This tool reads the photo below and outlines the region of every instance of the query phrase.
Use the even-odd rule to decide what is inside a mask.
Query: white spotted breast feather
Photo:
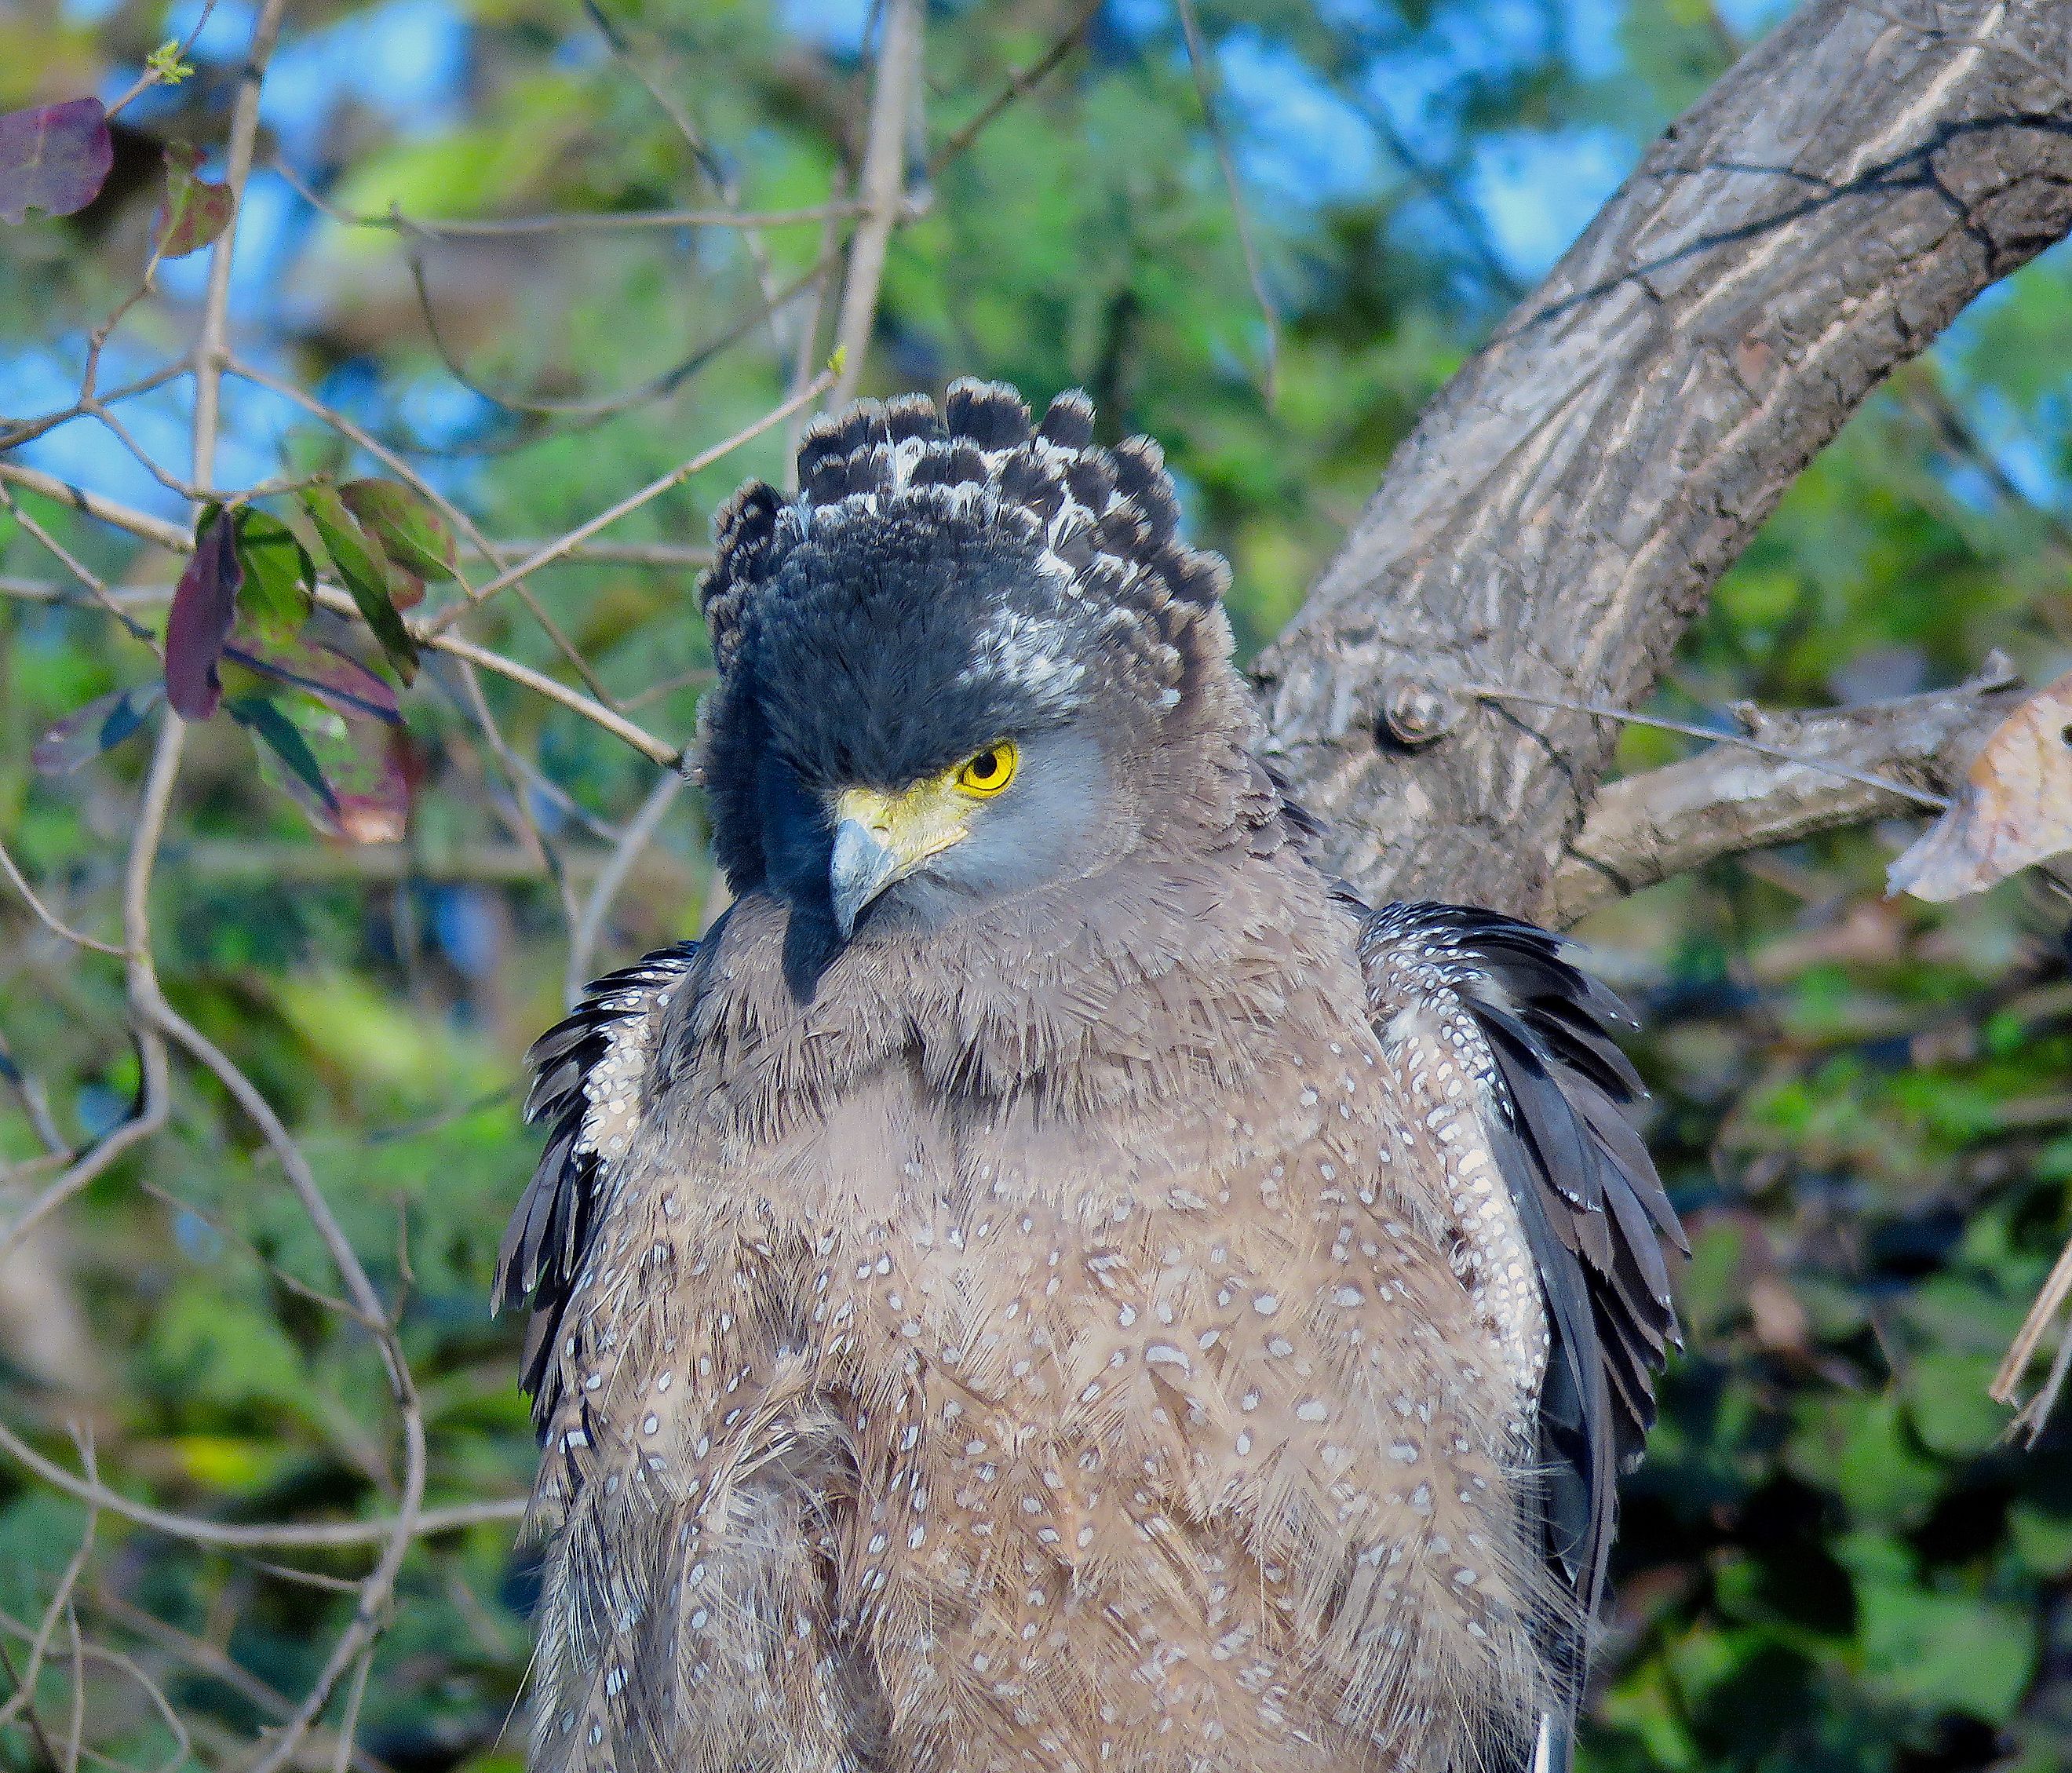
[[[532,1307],[523,1361],[523,1384],[532,1397],[535,1423],[544,1431],[559,1399],[553,1351],[556,1331],[582,1269],[614,1162],[624,1154],[638,1131],[648,1061],[668,993],[693,966],[699,944],[684,941],[593,982],[574,1011],[542,1036],[527,1055],[532,1080],[524,1106],[525,1120],[551,1127],[543,1156],[510,1221],[500,1247],[492,1297],[495,1311],[523,1302]]]

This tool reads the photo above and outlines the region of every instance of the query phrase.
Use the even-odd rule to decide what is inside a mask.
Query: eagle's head
[[[1059,395],[1038,426],[1011,388],[964,381],[952,386],[941,410],[922,396],[861,405],[817,424],[802,442],[795,499],[758,483],[744,487],[717,520],[717,561],[701,588],[720,677],[706,711],[705,767],[717,853],[736,895],[768,889],[840,942],[931,928],[1005,898],[1099,873],[1161,833],[1227,828],[1252,715],[1230,660],[1224,562],[1177,539],[1178,501],[1157,445],[1138,437],[1109,450],[1092,444],[1093,409],[1081,393]]]

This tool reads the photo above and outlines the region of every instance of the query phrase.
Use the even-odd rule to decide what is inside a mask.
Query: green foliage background
[[[1984,1386],[2066,1232],[2072,1178],[2072,981],[2064,908],[2037,886],[1935,910],[1881,900],[1881,867],[1905,831],[1849,833],[1659,887],[1581,932],[1642,1013],[1654,1138],[1688,1220],[1688,1349],[1667,1384],[1666,1419],[1630,1489],[1618,1606],[1584,1757],[1595,1772],[1859,1768],[1865,1773],[2072,1766],[2072,1440],[2004,1445]],[[1234,562],[1245,644],[1269,637],[1297,603],[1420,409],[1538,266],[1508,248],[1487,169],[1530,150],[1544,181],[1539,201],[1572,207],[1568,167],[1629,158],[1721,71],[1752,10],[1704,0],[1559,0],[1205,6],[1226,112],[1280,318],[1279,361],[1269,401],[1265,333],[1173,14],[1112,3],[1058,72],[935,180],[926,213],[898,234],[866,388],[938,388],[966,372],[1000,375],[1038,398],[1087,386],[1108,433],[1158,436],[1181,477],[1193,531]],[[434,672],[405,699],[421,775],[401,860],[374,864],[312,835],[226,722],[196,734],[154,907],[166,989],[181,1010],[234,1054],[304,1139],[318,1174],[385,1296],[399,1302],[433,1437],[434,1503],[516,1494],[529,1480],[515,1328],[485,1308],[490,1261],[535,1144],[511,1093],[529,1036],[558,1013],[567,937],[561,891],[512,837],[508,795],[450,681]],[[70,1304],[25,1327],[0,1314],[0,1418],[73,1463],[78,1427],[125,1492],[225,1520],[382,1513],[397,1448],[377,1363],[365,1339],[303,1296],[334,1286],[321,1249],[249,1126],[208,1080],[178,1076],[172,1125],[97,1184],[37,1262]],[[2052,253],[1992,294],[1807,472],[1694,632],[1659,697],[1689,719],[1740,697],[1778,706],[1893,693],[1955,679],[2005,648],[2038,681],[2071,664],[2072,262]],[[576,522],[765,409],[787,364],[766,330],[663,397],[594,423],[456,406],[393,236],[300,213],[277,299],[245,316],[268,360],[406,446],[494,535],[541,537]],[[470,0],[457,96],[435,116],[338,106],[301,163],[344,211],[484,216],[713,200],[676,130],[575,9],[555,0]],[[754,269],[730,232],[586,233],[443,248],[426,258],[442,329],[479,386],[588,396],[640,383],[753,306]],[[758,0],[657,0],[618,10],[648,67],[730,157],[751,208],[817,204],[854,155],[859,64],[809,11]],[[121,1646],[154,1670],[197,1724],[205,1765],[268,1720],[264,1701],[203,1671],[146,1615],[298,1695],[347,1602],[253,1559],[205,1553],[104,1517],[82,1594],[95,1640]],[[64,915],[112,929],[117,879],[142,763],[134,743],[65,779],[40,778],[27,759],[51,722],[150,665],[92,608],[0,595],[0,829]],[[501,1734],[525,1666],[529,1569],[506,1527],[484,1527],[419,1548],[369,1685],[362,1740],[388,1767],[516,1766],[517,1731]],[[138,1084],[116,963],[75,956],[0,896],[0,1041],[68,1141],[83,1141],[123,1113]],[[0,242],[0,389],[36,363],[76,372],[83,323],[134,282],[151,195],[137,180],[70,224],[34,223]],[[691,574],[586,566],[541,578],[552,612],[618,693],[695,674],[705,662]],[[652,768],[610,738],[508,685],[491,696],[512,746],[537,768],[532,806],[571,878],[594,870],[600,828],[640,803]],[[155,0],[125,0],[104,17],[33,6],[0,18],[0,107],[88,90],[171,28]],[[931,9],[927,138],[938,146],[1078,10],[1050,0]],[[1234,76],[1264,60],[1281,88],[1387,115],[1363,88],[1426,81],[1415,166],[1381,143],[1371,173],[1319,183],[1316,133],[1276,158],[1271,106]],[[709,883],[700,812],[687,797],[622,899],[600,958],[609,965],[698,926]],[[0,1461],[0,1611],[33,1619],[80,1539],[84,1512]],[[750,471],[776,475],[767,438],[631,520],[615,537],[701,541],[711,507]],[[204,60],[194,80],[137,125],[152,135],[220,141],[236,58]],[[36,513],[112,582],[163,583],[164,558],[56,506]],[[245,445],[282,463],[354,467],[310,424],[233,405]],[[151,1766],[171,1741],[130,1689],[98,1685],[94,1741]],[[542,669],[566,673],[508,599],[468,631]],[[176,296],[145,304],[126,335],[148,353],[177,348],[194,311]],[[0,1088],[0,1166],[41,1149],[21,1088]],[[658,733],[690,734],[694,676],[641,710]],[[811,228],[769,237],[780,286],[819,250]],[[0,574],[47,574],[39,549],[0,527]],[[354,1577],[364,1553],[282,1554],[298,1569]],[[349,23],[352,9],[291,10],[290,41]],[[1622,761],[1663,762],[1687,742],[1629,733]],[[31,1344],[68,1321],[88,1345],[39,1356]],[[0,1734],[0,1765],[34,1765],[20,1729]],[[33,1187],[0,1167],[0,1216]]]

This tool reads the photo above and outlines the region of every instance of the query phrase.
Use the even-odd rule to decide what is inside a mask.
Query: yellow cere
[[[1018,747],[1010,740],[1000,740],[976,753],[958,768],[956,777],[957,786],[967,793],[985,800],[1001,794],[1013,780],[1018,767]]]

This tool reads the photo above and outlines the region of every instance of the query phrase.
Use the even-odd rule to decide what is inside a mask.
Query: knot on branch
[[[1449,689],[1420,678],[1405,675],[1392,677],[1383,683],[1381,701],[1381,738],[1413,750],[1429,746],[1457,727],[1466,708],[1462,698]]]

